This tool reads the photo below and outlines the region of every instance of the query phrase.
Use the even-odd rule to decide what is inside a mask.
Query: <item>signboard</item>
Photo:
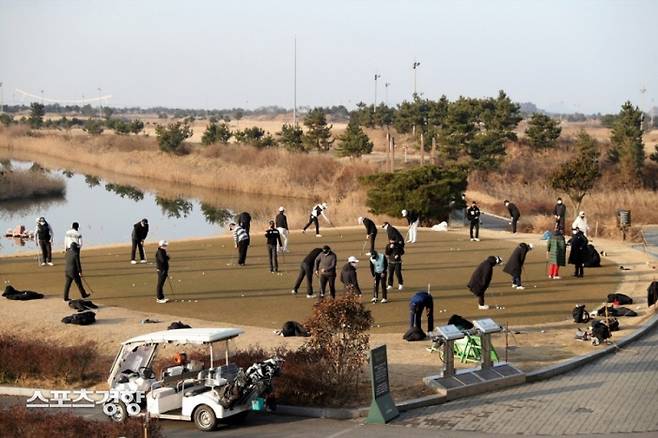
[[[386,344],[370,350],[370,368],[371,374],[372,396],[373,399],[370,408],[367,420],[368,423],[384,424],[399,415],[397,408],[390,394],[386,346]]]

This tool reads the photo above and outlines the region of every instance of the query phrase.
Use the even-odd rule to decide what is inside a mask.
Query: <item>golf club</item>
[[[365,256],[365,248],[368,241],[368,239],[366,239],[363,244],[362,247],[361,254],[364,254]]]
[[[93,289],[89,284],[87,280],[84,276],[81,275],[80,277],[85,285],[89,291],[90,295],[92,295],[95,293]]]
[[[169,276],[167,276],[167,281],[169,285],[171,294],[172,294],[172,297],[175,298],[175,295],[173,285],[171,281],[171,277]]]

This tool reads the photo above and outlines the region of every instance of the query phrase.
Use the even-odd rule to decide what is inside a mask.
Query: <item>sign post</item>
[[[397,408],[390,394],[389,378],[387,361],[386,344],[370,350],[370,363],[372,394],[372,401],[367,419],[367,423],[374,424],[384,424],[399,415]]]

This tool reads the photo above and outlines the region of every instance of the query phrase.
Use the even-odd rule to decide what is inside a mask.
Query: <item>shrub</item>
[[[303,131],[301,127],[295,125],[291,125],[286,123],[282,125],[281,131],[277,133],[279,136],[279,142],[288,150],[292,152],[307,152],[303,142]]]
[[[101,135],[104,130],[104,121],[97,119],[88,119],[83,126],[83,130],[91,135]]]
[[[234,136],[238,142],[250,145],[260,149],[268,147],[276,146],[276,142],[272,136],[261,128],[255,126],[250,128],[246,128],[242,131],[235,131]]]
[[[207,145],[219,143],[226,144],[229,140],[233,134],[231,132],[228,125],[224,123],[211,122],[207,127],[202,137],[202,144]]]
[[[181,122],[173,122],[166,126],[158,124],[155,129],[157,138],[161,150],[166,152],[183,153],[183,145],[184,141],[192,136],[193,132],[189,124]]]
[[[528,137],[528,143],[535,148],[541,149],[554,148],[561,132],[560,122],[540,113],[536,113],[535,112],[528,123],[528,127],[525,132]]]
[[[373,149],[373,144],[367,135],[358,124],[355,119],[351,119],[344,134],[340,136],[337,151],[338,156],[360,157],[362,155],[371,153]]]

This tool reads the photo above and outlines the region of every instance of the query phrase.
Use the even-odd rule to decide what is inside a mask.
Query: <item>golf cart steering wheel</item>
[[[152,369],[148,367],[141,367],[138,369],[140,377],[144,379],[151,379],[156,378]]]

